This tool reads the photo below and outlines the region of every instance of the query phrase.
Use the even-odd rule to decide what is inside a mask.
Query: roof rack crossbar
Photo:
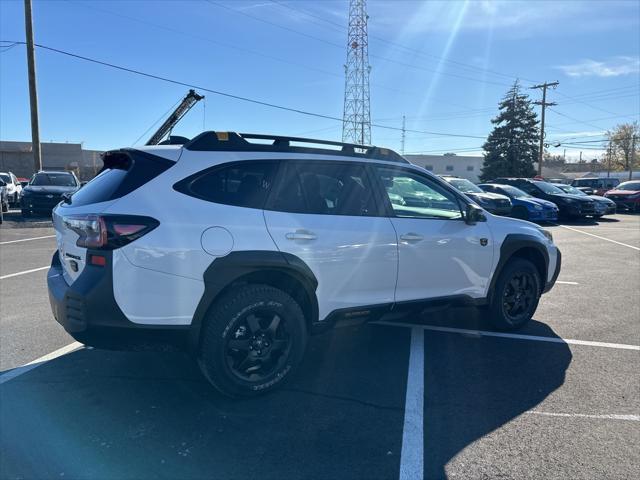
[[[207,131],[197,136],[185,145],[187,150],[210,151],[248,151],[252,150],[303,153],[316,153],[351,156],[404,163],[409,163],[406,159],[392,150],[372,146],[317,139],[260,134],[227,132],[219,132]],[[306,146],[291,145],[291,143],[334,146],[341,149],[331,149]],[[248,142],[248,140],[265,140],[272,142],[269,144]]]

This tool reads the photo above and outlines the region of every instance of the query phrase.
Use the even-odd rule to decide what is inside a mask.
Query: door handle
[[[407,242],[418,242],[423,240],[425,238],[421,235],[416,233],[410,232],[411,233],[404,234],[400,236],[400,239]]]
[[[290,232],[286,233],[285,237],[289,240],[314,240],[318,237],[317,236],[311,232],[304,230],[298,230],[294,232]]]

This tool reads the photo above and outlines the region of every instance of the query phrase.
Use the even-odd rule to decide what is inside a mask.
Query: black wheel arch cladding
[[[297,301],[306,305],[300,305],[305,313],[309,328],[318,321],[318,307],[316,291],[319,282],[309,267],[303,260],[296,256],[285,252],[261,250],[234,251],[225,256],[214,259],[204,273],[203,277],[205,288],[194,314],[190,332],[189,347],[195,351],[199,344],[202,325],[215,301],[232,286],[246,281],[250,283],[265,283],[280,289],[283,281],[290,286],[302,286],[302,288],[287,292]]]
[[[493,297],[497,280],[499,277],[508,261],[515,256],[529,260],[535,265],[540,275],[540,282],[543,289],[547,282],[547,276],[549,265],[549,254],[546,247],[541,243],[539,239],[531,235],[523,234],[507,234],[500,248],[499,259],[494,273],[491,279],[488,294],[488,300],[491,301]]]

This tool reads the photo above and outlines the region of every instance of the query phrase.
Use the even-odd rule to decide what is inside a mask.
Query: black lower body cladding
[[[168,347],[181,347],[186,344],[188,327],[174,326],[166,327],[141,325],[129,321],[117,304],[113,294],[112,253],[107,251],[94,252],[106,257],[106,266],[87,265],[77,279],[70,286],[64,278],[62,265],[57,250],[53,255],[47,279],[49,298],[54,317],[74,339],[86,345],[117,350],[137,349],[164,349]]]

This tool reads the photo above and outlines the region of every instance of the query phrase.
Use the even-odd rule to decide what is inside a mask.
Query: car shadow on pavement
[[[447,478],[447,466],[453,461],[454,476],[464,478],[508,478],[514,471],[500,471],[500,465],[507,466],[510,461],[520,462],[526,459],[526,438],[519,437],[517,431],[507,435],[512,443],[502,449],[474,447],[482,453],[475,456],[473,463],[455,458],[464,455],[464,450],[506,424],[533,409],[564,384],[566,372],[572,360],[572,353],[565,342],[556,343],[425,330],[425,384],[424,421],[425,479]],[[424,314],[422,318],[424,324],[485,331],[492,329],[474,308],[461,308]],[[533,320],[517,334],[559,338],[547,324]],[[504,455],[513,455],[513,460],[505,459]]]
[[[2,385],[0,448],[0,469],[3,478],[143,479],[229,478],[264,479],[301,478],[395,478],[399,469],[409,338],[408,329],[370,325],[341,329],[312,339],[301,369],[284,388],[252,400],[231,400],[218,395],[201,375],[191,359],[182,353],[122,352],[83,349],[51,361]]]
[[[84,349],[56,359],[1,386],[0,470],[3,478],[145,479],[152,478],[368,478],[397,478],[400,467],[410,330],[394,326],[365,325],[338,329],[312,339],[301,370],[283,389],[252,400],[231,400],[218,395],[203,378],[190,358],[181,353],[117,352]],[[447,463],[468,446],[536,406],[561,385],[572,355],[566,345],[425,331],[425,477],[444,478]],[[536,333],[555,337],[551,328],[533,321]],[[472,466],[466,478],[484,476]],[[449,326],[462,326],[449,318]]]

